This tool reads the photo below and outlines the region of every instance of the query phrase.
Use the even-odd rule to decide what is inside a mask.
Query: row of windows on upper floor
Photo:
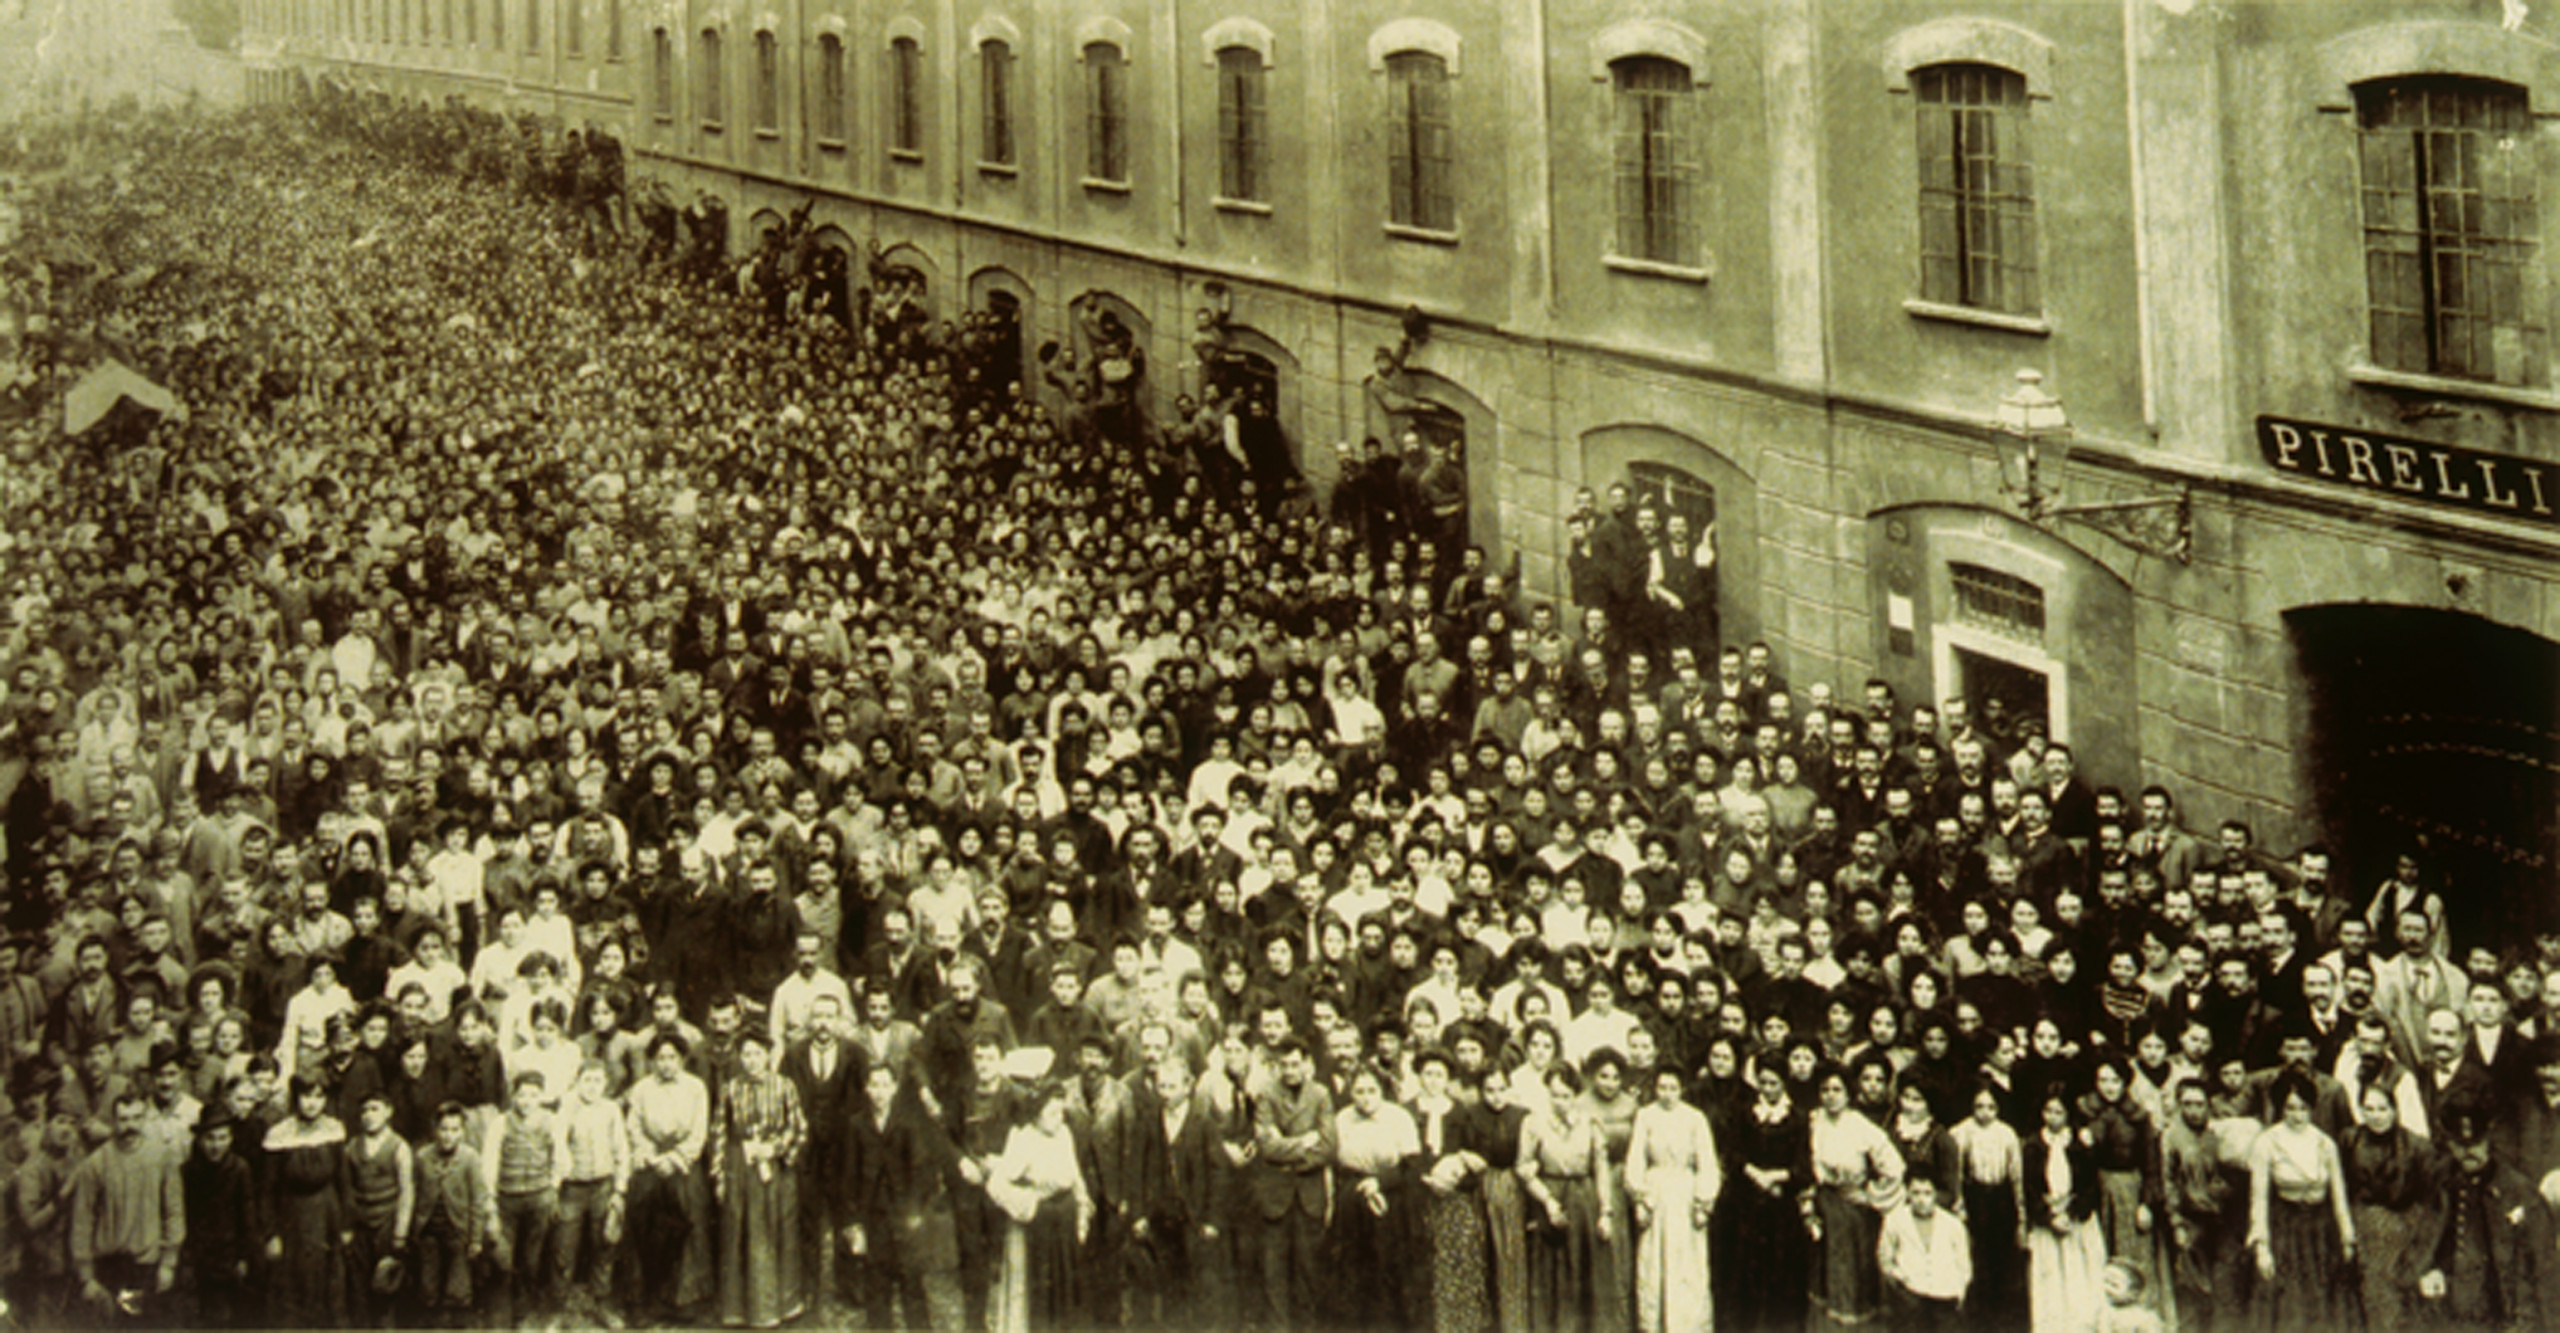
[[[2525,90],[2493,80],[2434,75],[2369,81],[2356,89],[2370,359],[2384,370],[2538,389],[2549,385],[2548,287],[2539,258],[2538,177]],[[1979,315],[2020,330],[2041,330],[2043,310],[2028,81],[2018,69],[1957,61],[1912,70],[1918,227],[1915,313]],[[1702,278],[1707,129],[1691,67],[1665,54],[1634,53],[1609,61],[1615,267]],[[1458,159],[1451,107],[1452,49],[1383,52],[1387,230],[1397,237],[1456,244]],[[1217,49],[1219,206],[1246,214],[1270,212],[1269,47],[1242,41]],[[1096,40],[1081,48],[1085,187],[1125,193],[1133,183],[1128,53],[1118,41]],[[481,0],[329,0],[344,31],[363,39],[478,45]],[[991,35],[978,41],[977,166],[992,175],[1016,172],[1024,136],[1013,40]],[[927,65],[919,36],[898,31],[885,49],[886,149],[897,161],[923,161]],[[822,150],[846,149],[852,100],[849,55],[842,35],[828,30],[817,35],[811,130]],[[695,34],[695,115],[707,131],[720,132],[728,114],[722,28]],[[781,59],[774,31],[754,32],[751,125],[760,136],[781,132]],[[649,110],[661,122],[679,116],[674,34],[651,30]],[[561,6],[564,55],[584,57],[583,4]],[[623,0],[607,0],[605,59],[622,58]],[[550,0],[523,0],[527,51],[538,51],[540,15]],[[489,0],[490,40],[503,48],[505,0]]]

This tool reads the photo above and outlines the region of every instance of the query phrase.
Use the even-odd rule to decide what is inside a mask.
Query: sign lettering
[[[2418,440],[2354,433],[2338,427],[2261,415],[2255,423],[2263,459],[2273,470],[2346,488],[2388,494],[2433,504],[2560,527],[2560,519],[2549,502],[2544,473],[2560,469],[2560,465]]]

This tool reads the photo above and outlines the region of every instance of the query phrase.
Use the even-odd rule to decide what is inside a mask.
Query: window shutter
[[[1452,184],[1454,150],[1448,87],[1444,68],[1437,57],[1430,57],[1431,65],[1418,89],[1415,114],[1420,130],[1415,168],[1419,225],[1439,231],[1455,231],[1455,213]]]
[[[1618,253],[1629,258],[1650,258],[1647,179],[1645,99],[1630,71],[1621,71],[1616,98],[1616,158],[1618,237]]]
[[[1418,79],[1411,57],[1399,55],[1388,60],[1388,185],[1390,221],[1406,225],[1420,225],[1415,202],[1415,182],[1418,133],[1417,120]]]

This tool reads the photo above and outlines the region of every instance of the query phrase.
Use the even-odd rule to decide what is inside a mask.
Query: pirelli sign
[[[2275,470],[2317,482],[2560,528],[2560,465],[2361,430],[2261,415],[2257,419],[2257,436],[2265,462]]]

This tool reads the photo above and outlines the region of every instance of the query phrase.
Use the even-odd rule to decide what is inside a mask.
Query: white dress
[[[1652,1220],[1639,1237],[1636,1262],[1636,1307],[1638,1327],[1645,1333],[1706,1333],[1713,1325],[1713,1307],[1708,1268],[1709,1230],[1695,1220],[1693,1203],[1713,1203],[1721,1190],[1721,1169],[1711,1128],[1702,1111],[1686,1103],[1667,1109],[1649,1102],[1635,1116],[1625,1168],[1630,1196],[1651,1205]]]

